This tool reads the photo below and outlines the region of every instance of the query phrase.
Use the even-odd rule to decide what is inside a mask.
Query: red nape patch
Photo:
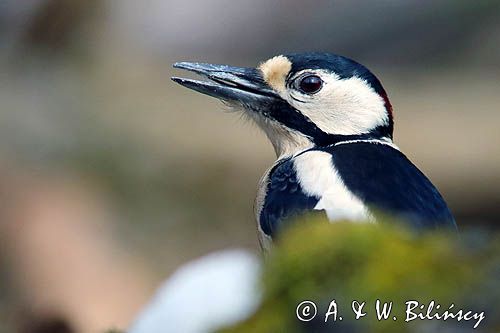
[[[380,96],[383,98],[384,102],[384,105],[387,111],[389,119],[389,126],[391,137],[392,137],[394,121],[393,118],[393,110],[392,105],[384,89],[380,92]]]
[[[383,90],[381,94],[380,94],[384,101],[385,106],[388,112],[390,118],[392,119],[393,117],[393,112],[392,105],[388,97],[386,92],[384,91]]]

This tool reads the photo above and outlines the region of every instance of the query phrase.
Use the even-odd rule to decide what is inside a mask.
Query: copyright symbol
[[[314,302],[305,300],[307,301],[305,301],[301,302],[296,308],[296,315],[299,320],[305,322],[310,321],[315,318],[315,317],[317,313],[317,308]]]

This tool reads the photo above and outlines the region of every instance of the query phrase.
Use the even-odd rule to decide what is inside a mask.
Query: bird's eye
[[[321,89],[323,85],[323,81],[322,80],[319,76],[315,75],[309,75],[300,79],[298,86],[299,90],[303,92],[308,94],[312,94],[317,92]]]

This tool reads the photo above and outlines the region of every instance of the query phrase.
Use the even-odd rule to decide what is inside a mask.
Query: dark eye
[[[322,88],[323,82],[319,76],[315,75],[309,75],[304,77],[299,81],[298,88],[303,92],[308,94],[312,94],[317,92]]]

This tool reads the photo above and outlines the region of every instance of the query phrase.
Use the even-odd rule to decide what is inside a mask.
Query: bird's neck
[[[297,131],[292,131],[280,127],[272,126],[274,127],[265,126],[264,129],[274,148],[277,157],[280,159],[291,156],[299,152],[316,147],[318,148],[330,146],[343,142],[356,141],[363,141],[370,140],[386,142],[392,144],[392,132],[386,127],[378,127],[366,133],[352,134],[334,134],[318,131],[311,137]]]
[[[315,145],[320,147],[333,145],[340,142],[362,140],[377,140],[384,141],[392,143],[392,129],[387,126],[379,126],[369,131],[364,133],[350,134],[338,134],[322,133],[312,139]]]
[[[357,141],[371,141],[369,140],[378,141],[382,141],[392,143],[392,138],[384,136],[374,136],[370,134],[360,134],[358,135],[335,135],[329,140],[323,143],[318,145],[318,147],[330,146],[333,145],[344,142]]]
[[[339,144],[363,141],[365,142],[369,141],[380,142],[392,145],[393,144],[392,137],[379,135],[375,135],[372,133],[362,133],[364,134],[342,135],[337,135],[331,134],[327,140],[322,141],[304,140],[282,140],[279,145],[273,144],[276,154],[278,160],[289,157],[310,149],[330,147]]]

